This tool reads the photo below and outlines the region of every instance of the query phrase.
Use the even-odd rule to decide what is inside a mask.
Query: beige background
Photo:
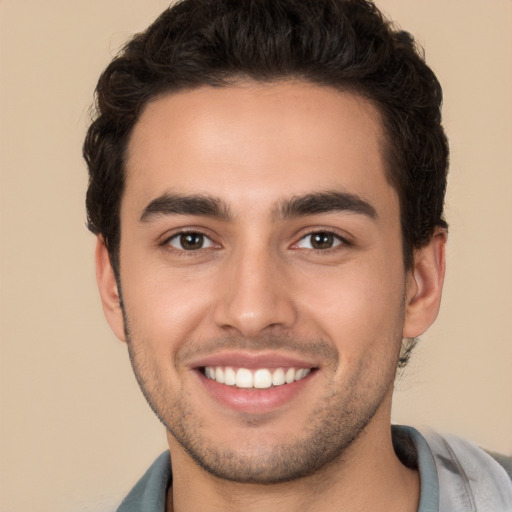
[[[83,201],[87,175],[80,154],[92,93],[98,75],[121,44],[132,32],[143,29],[168,2],[160,0],[0,0],[1,79],[0,84],[1,206],[0,499],[0,512],[70,512],[106,510],[121,498],[165,445],[164,431],[145,403],[132,376],[124,346],[112,336],[104,321],[95,287],[92,257],[94,238],[85,230]],[[424,338],[398,387],[393,421],[433,427],[465,436],[489,448],[512,453],[512,226],[512,0],[381,0],[377,3],[404,27],[416,34],[445,89],[445,123],[452,145],[452,163],[446,212],[451,225],[448,274],[442,312],[436,324]]]

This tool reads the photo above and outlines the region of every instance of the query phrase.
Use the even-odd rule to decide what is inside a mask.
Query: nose
[[[255,337],[262,334],[270,329],[291,327],[296,320],[296,310],[292,296],[292,292],[283,263],[268,249],[264,248],[258,251],[254,250],[241,250],[234,253],[225,263],[224,271],[219,283],[220,292],[215,307],[214,320],[218,326],[224,329],[233,329],[245,337]]]

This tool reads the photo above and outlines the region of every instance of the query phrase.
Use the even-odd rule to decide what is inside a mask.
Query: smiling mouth
[[[278,368],[274,369],[262,368],[255,369],[241,368],[235,368],[228,366],[206,366],[202,368],[202,372],[205,377],[218,383],[243,389],[265,389],[282,386],[304,379],[315,368]]]

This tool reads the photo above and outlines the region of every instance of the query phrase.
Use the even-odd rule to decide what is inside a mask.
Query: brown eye
[[[310,233],[302,238],[297,245],[298,247],[304,249],[327,250],[335,247],[345,242],[340,237],[332,233],[328,232],[319,231],[319,232]]]
[[[180,244],[183,249],[188,250],[194,250],[202,248],[204,239],[203,235],[195,233],[186,234],[180,235]]]
[[[333,247],[335,241],[334,236],[330,233],[316,233],[311,235],[311,244],[314,249],[328,249]]]
[[[207,237],[201,233],[193,232],[187,232],[185,233],[180,233],[176,235],[169,239],[169,245],[176,249],[188,251],[193,251],[211,247],[215,244]]]

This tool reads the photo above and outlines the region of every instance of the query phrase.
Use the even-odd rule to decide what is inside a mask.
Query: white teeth
[[[285,374],[283,369],[279,368],[273,372],[272,379],[272,385],[277,386],[281,385],[285,383]]]
[[[254,374],[254,387],[260,389],[264,389],[268,388],[272,386],[272,376],[271,372],[267,369],[258,369]]]
[[[227,385],[234,386],[236,383],[236,374],[233,368],[229,367],[226,367],[224,373],[224,383]]]
[[[294,380],[296,381],[300,380],[306,376],[310,371],[310,369],[299,369],[295,374],[295,376]]]
[[[244,368],[240,368],[236,373],[236,386],[240,388],[253,388],[253,378],[252,374],[250,370]]]
[[[224,383],[225,382],[224,375],[224,371],[222,367],[216,367],[215,370],[215,380],[220,383]]]
[[[271,370],[264,368],[253,370],[242,368],[235,369],[230,367],[215,366],[217,367],[205,367],[204,372],[206,377],[220,383],[241,388],[246,388],[266,389],[272,386],[279,386],[303,379],[310,373],[311,368],[289,368],[287,369],[279,368]]]

